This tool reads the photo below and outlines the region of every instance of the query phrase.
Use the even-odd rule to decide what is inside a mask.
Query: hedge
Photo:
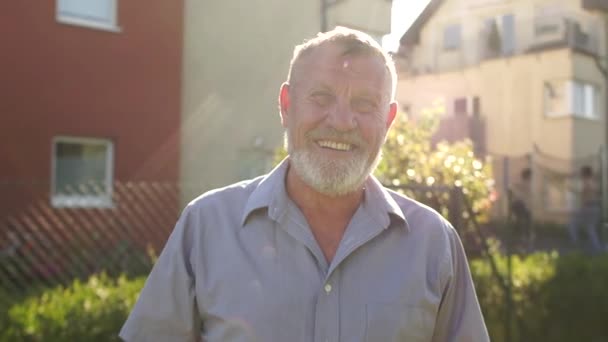
[[[42,294],[30,297],[12,304],[5,317],[0,317],[0,323],[7,325],[0,330],[0,341],[43,341],[47,342],[82,341],[102,342],[113,341],[120,341],[117,335],[137,297],[145,281],[144,277],[129,279],[125,276],[121,276],[116,279],[111,278],[104,274],[92,276],[84,283],[76,279],[68,288],[58,287],[46,290]]]
[[[559,255],[555,252],[539,252],[524,257],[512,256],[512,321],[511,331],[512,341],[550,341],[555,342],[590,341],[608,341],[608,274],[608,254],[593,256],[578,254]],[[470,263],[480,303],[493,341],[500,342],[505,341],[506,331],[507,307],[505,293],[490,271],[489,263],[482,258]],[[507,271],[507,259],[504,255],[493,254],[500,272],[506,277]]]
[[[592,256],[573,254],[562,256],[554,253],[537,253],[524,257],[516,256],[512,257],[513,300],[512,341],[608,341],[608,255]],[[23,299],[17,299],[0,292],[0,313],[0,341],[119,341],[117,334],[125,320],[144,282],[144,277],[130,279],[124,276],[114,279],[103,274],[90,277],[87,282],[75,281],[67,288],[59,287],[47,290],[38,295]],[[500,342],[505,341],[505,322],[506,316],[505,293],[491,272],[487,259],[475,259],[470,264],[482,309],[493,341]],[[506,275],[507,258],[495,252],[494,257],[501,272]],[[12,300],[9,311],[1,304]]]

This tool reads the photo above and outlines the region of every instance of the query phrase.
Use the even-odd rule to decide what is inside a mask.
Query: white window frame
[[[106,0],[110,2],[110,17],[106,18],[108,20],[98,20],[95,18],[86,17],[78,14],[79,13],[70,13],[64,10],[63,6],[65,6],[64,0],[56,0],[56,20],[60,23],[108,31],[113,32],[120,32],[121,30],[117,22],[117,5],[118,0]],[[88,0],[79,0],[83,2]]]
[[[564,87],[565,99],[566,108],[562,111],[554,112],[548,112],[547,107],[547,103],[549,95],[548,82],[545,83],[543,91],[544,101],[543,109],[545,116],[554,118],[559,117],[570,117],[582,118],[592,120],[599,120],[600,116],[600,88],[596,85],[589,82],[582,81],[575,79],[563,81],[560,85]]]
[[[113,142],[107,139],[82,137],[58,136],[53,138],[52,144],[51,167],[51,206],[59,208],[63,207],[74,208],[113,208],[114,206],[112,199],[113,188],[114,152],[114,146]],[[57,143],[97,144],[105,144],[107,149],[106,155],[105,186],[105,193],[96,195],[82,195],[78,194],[70,195],[56,193],[57,151]]]
[[[568,102],[569,112],[575,117],[593,120],[598,120],[600,116],[599,105],[599,100],[600,96],[599,91],[599,87],[591,83],[574,79],[568,82]],[[578,92],[582,98],[575,97]]]

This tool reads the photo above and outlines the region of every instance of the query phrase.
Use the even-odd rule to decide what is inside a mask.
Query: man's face
[[[292,85],[282,87],[281,104],[283,125],[286,129],[286,137],[291,164],[297,174],[305,183],[321,193],[332,196],[339,196],[358,190],[375,167],[380,158],[380,152],[389,126],[392,121],[396,104],[390,103],[391,79],[380,57],[370,55],[342,56],[343,49],[338,45],[327,43],[303,57],[294,73]]]

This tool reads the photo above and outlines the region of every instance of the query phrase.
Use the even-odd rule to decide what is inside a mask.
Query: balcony
[[[598,30],[593,29],[595,25],[571,18],[563,17],[544,17],[535,19],[533,29],[534,33],[531,40],[528,45],[528,51],[536,51],[548,48],[557,47],[568,47],[578,51],[595,55],[599,54],[599,38],[597,34]]]
[[[560,13],[556,15],[547,15],[531,17],[509,15],[504,17],[492,18],[477,22],[470,20],[463,21],[461,30],[463,34],[459,42],[450,41],[449,49],[446,49],[444,28],[438,26],[432,36],[436,38],[434,42],[423,42],[409,51],[402,51],[400,72],[411,75],[451,71],[478,65],[487,59],[506,58],[522,54],[545,51],[549,49],[568,48],[583,53],[593,55],[600,55],[600,34],[603,30],[601,21],[589,15]]]

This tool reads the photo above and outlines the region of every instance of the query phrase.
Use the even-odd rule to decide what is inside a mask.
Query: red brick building
[[[177,195],[166,195],[175,191],[159,184],[176,184],[179,172],[180,119],[183,14],[183,2],[179,0],[89,0],[58,0],[41,2],[21,1],[4,1],[0,3],[0,41],[2,45],[0,56],[0,217],[0,251],[18,243],[15,234],[31,229],[27,236],[39,236],[39,230],[57,231],[60,226],[93,226],[85,235],[95,235],[97,231],[120,224],[118,231],[137,225],[135,221],[150,227],[156,223],[165,231],[170,230],[178,207]],[[149,188],[145,195],[131,191],[142,184],[157,184],[159,188]],[[164,222],[149,219],[162,209],[166,210]],[[131,213],[130,224],[123,219],[125,212]],[[133,238],[145,233],[131,229]],[[164,242],[164,233],[155,238]],[[159,206],[150,208],[147,204]]]

